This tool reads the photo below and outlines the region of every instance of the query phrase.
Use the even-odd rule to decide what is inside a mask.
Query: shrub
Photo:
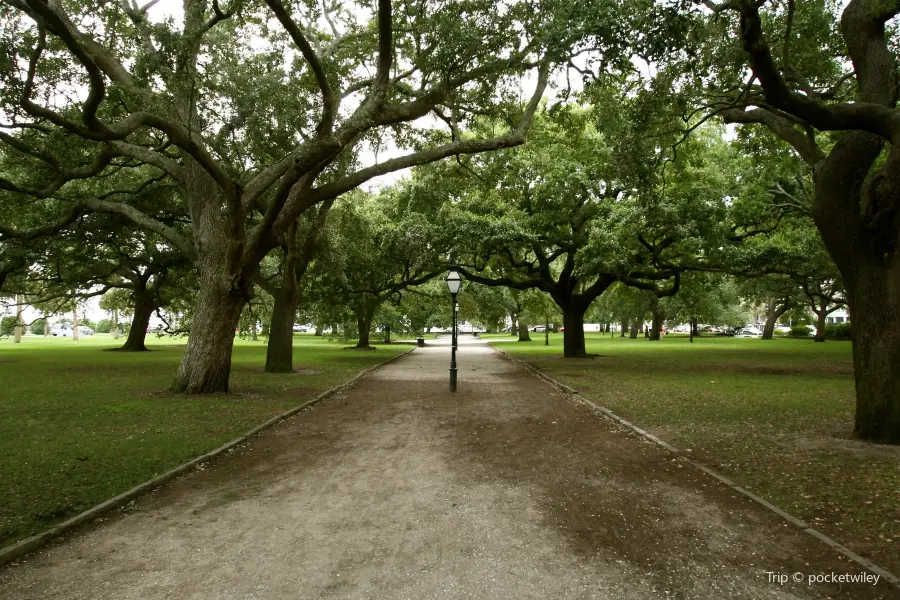
[[[31,333],[35,335],[43,335],[46,319],[40,318],[42,319],[38,319],[31,324],[30,329]]]
[[[826,338],[841,339],[851,339],[851,327],[850,323],[837,323],[837,324],[826,325],[825,332]]]
[[[792,327],[790,332],[788,334],[789,337],[809,337],[812,330],[809,326],[805,325],[797,325]]]
[[[0,336],[10,336],[14,335],[15,328],[17,323],[17,318],[14,316],[4,316],[0,322]]]
[[[96,327],[93,329],[98,333],[109,333],[111,326],[111,320],[105,318],[100,320],[96,323]]]

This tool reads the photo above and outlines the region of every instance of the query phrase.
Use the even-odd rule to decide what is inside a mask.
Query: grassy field
[[[231,394],[189,397],[166,393],[180,359],[184,341],[148,337],[149,353],[120,353],[103,351],[122,343],[98,334],[74,343],[69,339],[26,336],[19,346],[6,339],[0,343],[0,546],[30,536],[191,458],[214,449],[277,414],[298,405],[363,370],[409,348],[405,346],[380,346],[376,352],[344,351],[342,345],[309,335],[295,336],[294,374],[264,374],[265,343],[236,341],[232,371]]]
[[[861,443],[851,437],[855,398],[850,343],[834,341],[818,345],[808,340],[781,339],[768,341],[754,339],[700,338],[691,345],[686,337],[670,336],[660,342],[587,334],[587,351],[598,356],[587,359],[562,359],[562,334],[551,334],[551,345],[545,348],[543,334],[534,334],[532,343],[505,342],[499,346],[579,391],[586,397],[646,429],[755,492],[893,571],[900,572],[900,448]],[[496,342],[511,340],[509,335],[483,336]]]

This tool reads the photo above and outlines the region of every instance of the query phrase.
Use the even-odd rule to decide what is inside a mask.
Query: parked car
[[[749,329],[745,328],[735,333],[733,337],[738,338],[758,338],[762,335],[756,329],[756,331]]]
[[[559,327],[558,332],[565,332],[565,327],[563,326],[564,327]]]
[[[94,334],[94,330],[86,326],[79,326],[79,335],[89,336]]]
[[[307,333],[310,329],[306,326],[295,324],[293,326],[293,332],[298,333]]]
[[[538,325],[539,326],[535,326],[530,330],[533,332],[545,332],[546,330],[546,326]]]

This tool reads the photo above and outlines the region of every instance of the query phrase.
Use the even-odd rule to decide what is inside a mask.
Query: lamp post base
[[[457,392],[457,368],[453,367],[449,369],[450,371],[450,391],[453,393]]]

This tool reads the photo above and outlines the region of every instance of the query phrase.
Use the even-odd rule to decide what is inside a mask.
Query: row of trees
[[[507,314],[522,315],[528,297],[549,298],[564,318],[566,356],[584,356],[583,320],[596,299],[625,286],[645,294],[658,328],[664,305],[680,302],[679,314],[695,319],[706,272],[764,281],[754,293],[772,300],[771,314],[797,303],[797,288],[815,301],[820,317],[840,302],[852,309],[858,436],[878,441],[900,441],[900,332],[899,163],[894,147],[898,86],[893,33],[887,25],[900,9],[899,3],[852,0],[840,11],[830,4],[766,3],[736,0],[696,5],[632,2],[512,2],[499,9],[493,2],[362,2],[352,10],[339,4],[185,0],[180,19],[153,20],[152,3],[3,0],[0,91],[0,209],[10,217],[0,228],[0,292],[25,294],[35,304],[124,289],[134,316],[130,333],[145,332],[142,319],[166,306],[170,330],[191,333],[171,389],[180,393],[227,391],[234,330],[265,308],[256,289],[272,297],[269,370],[289,369],[288,325],[302,305],[332,306],[334,323],[352,313],[364,339],[374,319],[390,320],[419,313],[387,310],[451,264],[482,285],[513,290]],[[376,176],[418,166],[410,180],[373,198],[355,190]],[[723,135],[722,122],[739,125],[737,141]],[[541,104],[549,84],[557,93]],[[377,160],[386,149],[396,158]]]

